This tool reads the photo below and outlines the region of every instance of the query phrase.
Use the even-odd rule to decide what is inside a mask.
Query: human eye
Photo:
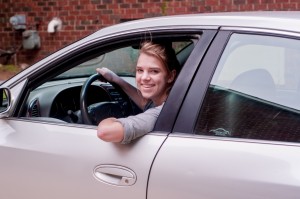
[[[149,72],[152,74],[157,74],[161,71],[154,69],[153,69]]]
[[[136,73],[142,73],[144,71],[140,68],[136,68]]]

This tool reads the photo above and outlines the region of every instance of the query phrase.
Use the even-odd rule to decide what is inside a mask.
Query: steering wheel
[[[99,122],[104,119],[110,117],[116,117],[114,118],[124,117],[124,114],[122,109],[118,103],[116,102],[101,102],[93,104],[89,106],[88,105],[87,96],[88,90],[92,83],[97,80],[100,79],[105,79],[99,74],[96,74],[92,75],[87,79],[82,87],[80,95],[80,108],[81,112],[82,120],[84,124],[94,125],[98,125]],[[119,88],[115,86],[113,86],[117,89]]]

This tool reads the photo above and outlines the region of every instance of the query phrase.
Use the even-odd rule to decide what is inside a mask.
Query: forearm
[[[139,92],[137,88],[133,86],[120,77],[118,77],[114,82],[119,85],[124,92],[130,97],[139,108],[143,109],[146,103],[147,103],[147,99],[146,101]]]
[[[109,82],[114,83],[120,86],[120,87],[134,102],[138,106],[139,106],[142,110],[147,102],[139,93],[137,89],[133,86],[120,77],[110,70],[106,68],[97,68],[96,71],[100,74]]]
[[[117,118],[108,118],[104,120],[103,120],[99,123],[97,132],[97,136],[101,139],[108,142],[120,142],[123,140],[124,134],[124,129],[121,123],[117,122],[116,119]]]
[[[124,131],[123,139],[122,143],[125,144],[129,143],[133,140],[144,135],[149,132],[153,130],[155,124],[158,116],[161,110],[163,105],[157,107],[148,109],[148,110],[140,114],[134,116],[130,116],[126,118],[122,118],[116,119],[122,124]]]

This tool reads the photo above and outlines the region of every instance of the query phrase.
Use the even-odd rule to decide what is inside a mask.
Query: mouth
[[[152,84],[142,84],[141,87],[146,89],[154,87],[154,85]]]

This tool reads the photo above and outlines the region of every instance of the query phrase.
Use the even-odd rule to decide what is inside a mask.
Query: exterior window
[[[300,142],[300,41],[293,39],[256,35],[233,34],[220,60],[207,92],[195,129],[196,134],[205,135],[230,137],[281,141]]]

